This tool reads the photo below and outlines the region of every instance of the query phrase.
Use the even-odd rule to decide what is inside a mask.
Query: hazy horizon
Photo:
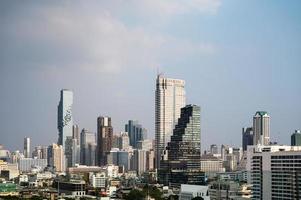
[[[79,125],[80,130],[85,128],[96,133],[96,120],[99,115],[111,117],[115,135],[124,130],[124,125],[130,119],[138,120],[148,131],[148,135],[154,138],[155,82],[158,71],[163,73],[167,77],[185,80],[187,104],[195,104],[201,106],[201,123],[202,151],[211,144],[225,144],[241,146],[241,128],[252,126],[252,118],[256,111],[263,110],[268,112],[271,118],[271,141],[276,141],[281,144],[290,144],[290,135],[297,129],[301,129],[301,69],[300,65],[301,61],[301,1],[286,1],[282,0],[276,1],[203,0],[199,1],[165,0],[93,1],[0,1],[0,89],[1,93],[0,116],[0,144],[11,150],[23,150],[23,137],[31,137],[32,147],[39,145],[48,145],[57,141],[57,108],[61,88],[71,89],[74,93],[73,116],[75,124]]]

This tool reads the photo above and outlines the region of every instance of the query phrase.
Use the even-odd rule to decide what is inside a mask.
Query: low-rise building
[[[195,185],[181,184],[180,194],[179,196],[179,200],[190,200],[196,197],[200,197],[204,199],[205,200],[210,200],[209,194],[208,191],[208,186]]]

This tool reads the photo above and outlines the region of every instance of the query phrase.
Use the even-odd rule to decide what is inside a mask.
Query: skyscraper
[[[96,140],[95,133],[89,131],[85,129],[84,128],[81,132],[81,140],[80,144],[81,148],[81,164],[82,164],[90,166],[97,164],[95,163],[96,155],[95,157]]]
[[[54,167],[56,172],[64,172],[66,168],[65,169],[66,165],[65,167],[66,156],[65,158],[63,147],[61,145],[53,144],[48,147],[48,164],[53,167]]]
[[[60,93],[60,101],[58,107],[58,131],[59,133],[58,144],[63,146],[65,151],[65,143],[68,136],[72,137],[73,133],[73,127],[72,129],[73,123],[72,111],[73,97],[73,92],[69,90],[65,89],[62,89]]]
[[[251,127],[245,127],[243,128],[242,129],[242,143],[243,151],[246,151],[247,150],[247,146],[249,145],[253,145],[253,128]]]
[[[112,125],[111,124],[111,118],[109,117],[104,117],[100,116],[97,120],[97,157],[98,165],[101,166],[106,165],[107,163],[106,159],[107,155],[110,151],[112,147],[113,129]]]
[[[201,147],[201,137],[200,114],[200,107],[195,105],[188,105],[181,109],[181,115],[171,137],[171,141],[168,143],[167,152],[168,160],[162,160],[159,172],[159,181],[165,185],[169,184],[173,185],[188,184],[204,184],[204,173],[200,171]]]
[[[300,130],[295,130],[295,131],[291,136],[291,146],[301,146],[301,134]]]
[[[155,104],[155,133],[156,167],[159,168],[160,166],[160,159],[163,152],[169,141],[172,134],[173,129],[176,124],[181,112],[181,108],[185,106],[186,97],[185,96],[185,91],[184,87],[185,85],[185,81],[177,79],[166,78],[159,74],[156,81]]]
[[[24,154],[25,158],[30,158],[30,138],[29,137],[25,137],[24,140]]]
[[[134,148],[138,147],[137,146],[137,142],[142,140],[146,139],[147,135],[147,130],[144,128],[142,126],[138,121],[129,120],[128,122],[129,123],[125,125],[125,132],[127,132],[129,137],[129,144]]]
[[[261,144],[262,145],[269,145],[270,141],[270,117],[267,112],[263,111],[257,111],[254,116],[253,119],[253,130],[254,134],[253,139],[253,145]]]

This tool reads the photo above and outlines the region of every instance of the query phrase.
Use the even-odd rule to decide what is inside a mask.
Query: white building
[[[156,167],[160,169],[160,159],[164,149],[167,145],[170,140],[174,127],[177,122],[181,112],[181,108],[185,106],[186,102],[185,89],[184,90],[185,82],[186,81],[177,79],[166,78],[159,74],[156,81],[155,104],[155,128],[156,162]]]
[[[258,145],[256,144],[265,145],[269,145],[270,141],[270,117],[267,112],[263,111],[257,111],[254,116],[253,119],[253,132],[254,130],[253,137],[253,145]]]
[[[181,184],[180,194],[179,196],[179,200],[190,200],[196,197],[201,197],[205,200],[210,200],[210,198],[208,192],[208,186],[195,185]]]
[[[301,146],[279,146],[281,145],[269,146],[258,145],[256,146],[248,146],[247,153],[247,169],[250,173],[248,175],[248,183],[252,185],[252,190],[254,199],[301,199],[301,195],[300,191],[301,185]]]
[[[106,182],[107,178],[105,173],[95,173],[97,174],[93,174],[90,178],[90,182],[94,188],[106,188]]]
[[[24,153],[23,151],[25,158],[30,158],[31,157],[30,152],[30,138],[29,137],[25,137],[24,140]]]
[[[22,172],[29,172],[34,168],[38,168],[42,170],[46,167],[47,167],[47,159],[28,158],[21,158],[19,161],[19,170]]]

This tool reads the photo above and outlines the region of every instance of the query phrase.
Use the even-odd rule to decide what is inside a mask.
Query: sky
[[[252,118],[257,110],[265,110],[271,115],[271,140],[283,144],[290,144],[290,134],[296,129],[301,129],[301,1],[267,0],[226,0],[102,0],[81,1],[77,0],[27,1],[3,0],[0,5],[0,144],[4,144],[7,149],[14,150],[23,148],[23,139],[26,135],[31,138],[32,146],[47,145],[57,141],[57,107],[61,88],[73,89],[74,95],[73,113],[74,121],[80,127],[96,132],[96,120],[98,116],[111,116],[115,135],[124,130],[124,124],[130,119],[136,119],[147,129],[150,139],[154,137],[155,78],[158,72],[162,73],[167,77],[185,79],[187,104],[196,104],[201,106],[201,139],[203,151],[211,144],[227,144],[237,146],[241,145],[241,127],[252,126]]]

